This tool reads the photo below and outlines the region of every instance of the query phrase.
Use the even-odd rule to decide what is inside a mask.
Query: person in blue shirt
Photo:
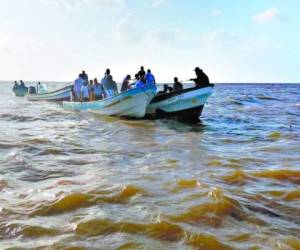
[[[92,87],[95,99],[96,100],[102,100],[103,98],[104,91],[102,86],[98,81],[96,77],[94,80],[94,82],[93,87]]]
[[[155,86],[156,82],[154,75],[152,74],[150,69],[147,70],[146,79],[146,84],[154,84]]]
[[[135,74],[137,75],[135,76],[137,81],[135,83],[135,88],[141,88],[145,87],[145,78],[140,76],[139,74]]]

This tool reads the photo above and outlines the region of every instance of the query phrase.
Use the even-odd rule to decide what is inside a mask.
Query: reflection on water
[[[13,97],[10,93],[10,85],[4,84],[1,94],[0,131],[0,249],[48,248],[53,249],[207,249],[300,249],[300,111],[299,107],[300,85],[216,85],[214,94],[205,108],[201,122],[197,124],[187,124],[173,120],[128,120],[94,115],[87,112],[75,113],[63,110],[61,106],[55,103],[29,102],[25,99]]]

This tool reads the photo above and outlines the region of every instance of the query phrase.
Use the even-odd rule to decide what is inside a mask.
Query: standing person
[[[129,75],[127,75],[124,79],[122,83],[121,90],[121,92],[128,91],[126,90],[130,89],[129,81],[131,80],[131,76]]]
[[[94,80],[93,88],[92,86],[95,100],[102,100],[103,98],[103,90],[101,85],[98,81],[96,77]]]
[[[196,87],[204,87],[209,86],[211,85],[208,77],[203,71],[203,70],[198,67],[196,67],[194,71],[195,71],[197,78],[191,79],[190,80],[195,82]]]
[[[82,79],[86,81],[90,80],[89,79],[88,76],[84,70],[83,70],[81,74]]]
[[[143,66],[141,66],[140,71],[139,70],[138,74],[140,78],[145,77],[146,73]]]
[[[83,80],[81,76],[83,75],[79,74],[78,78],[75,80],[73,88],[74,96],[74,101],[80,101],[81,93],[81,89],[83,85],[84,80]]]
[[[110,69],[107,69],[105,73],[105,75],[101,82],[105,91],[106,97],[111,97],[117,94],[118,92],[117,86],[115,81],[113,81],[113,78],[110,73]]]
[[[84,82],[81,88],[81,98],[84,102],[88,102],[90,99],[90,91],[89,86],[87,81],[84,81]]]
[[[39,81],[36,87],[38,95],[39,94],[41,90],[41,83]]]
[[[155,85],[156,83],[156,81],[154,75],[152,74],[150,69],[147,70],[146,79],[146,84],[151,84]]]
[[[89,80],[89,89],[90,97],[90,101],[94,101],[95,99],[93,88],[93,80]]]
[[[174,91],[182,91],[183,90],[183,86],[181,82],[179,82],[177,76],[176,78],[175,76],[174,81],[173,87]]]

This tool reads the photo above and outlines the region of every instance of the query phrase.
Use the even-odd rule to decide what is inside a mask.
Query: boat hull
[[[52,92],[41,94],[30,94],[27,96],[28,100],[33,101],[66,101],[70,100],[71,94],[72,86],[68,86],[63,88]]]
[[[23,97],[28,94],[28,87],[23,87],[17,86],[19,87],[14,87],[13,90],[14,95],[19,97]]]
[[[83,111],[87,111],[103,115],[124,117],[135,118],[143,118],[145,115],[147,106],[156,94],[156,86],[148,86],[144,88],[136,88],[122,93],[110,98],[103,100],[88,102],[63,102],[63,106],[66,110]]]
[[[202,113],[204,106],[207,101],[208,97],[212,94],[213,87],[211,86],[201,88],[196,88],[186,89],[183,91],[159,95],[153,99],[147,109],[147,116],[150,118],[155,118],[174,117],[185,120],[189,121],[193,121],[198,120]]]

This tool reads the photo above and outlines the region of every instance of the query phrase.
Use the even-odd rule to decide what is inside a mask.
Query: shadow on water
[[[160,126],[164,126],[169,129],[171,129],[177,132],[198,132],[198,133],[206,131],[208,128],[208,126],[201,120],[200,120],[195,121],[195,120],[186,121],[178,119],[159,119],[161,120],[157,120],[157,122]]]

